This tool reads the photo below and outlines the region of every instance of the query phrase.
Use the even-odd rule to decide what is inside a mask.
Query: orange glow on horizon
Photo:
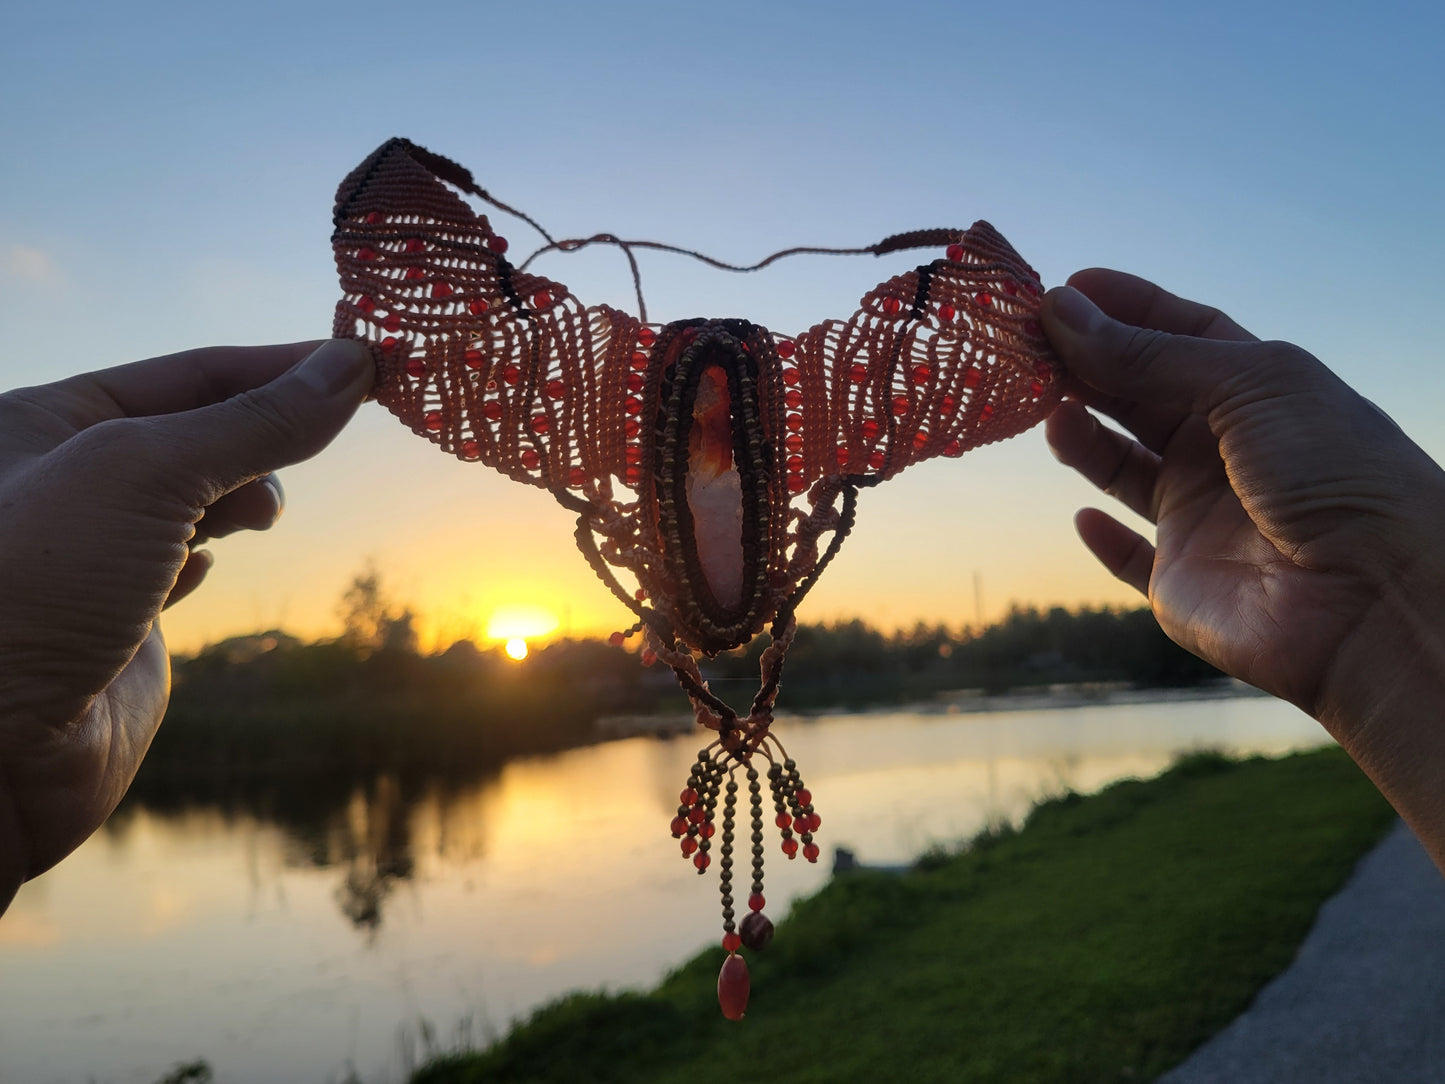
[[[517,658],[525,657],[526,641],[545,637],[556,631],[560,625],[558,617],[548,609],[535,605],[505,605],[494,610],[487,622],[486,633],[488,639],[506,642],[508,653]],[[522,655],[512,654],[513,644],[522,644]]]

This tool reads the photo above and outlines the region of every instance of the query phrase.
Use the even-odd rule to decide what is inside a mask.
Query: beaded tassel
[[[755,752],[769,760],[768,780],[776,811],[775,824],[781,833],[781,850],[790,860],[798,856],[800,839],[805,860],[816,863],[820,852],[813,838],[822,821],[813,808],[811,792],[803,785],[794,760],[786,755],[777,739],[766,733],[755,750],[746,748],[730,753],[723,738],[699,751],[680,799],[677,816],[672,821],[672,834],[679,839],[683,859],[690,858],[700,875],[709,867],[708,848],[715,833],[717,796],[724,795],[720,840],[719,883],[723,931],[722,946],[727,953],[719,979],[719,1003],[727,1019],[742,1020],[750,993],[749,973],[739,950],[762,951],[773,939],[774,927],[765,914],[763,804],[760,777],[753,760]],[[747,914],[739,926],[735,921],[733,878],[738,784],[734,777],[742,766],[748,789],[751,859],[751,880]]]

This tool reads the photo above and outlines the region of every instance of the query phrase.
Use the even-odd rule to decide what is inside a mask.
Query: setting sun
[[[529,652],[528,646],[525,639],[518,637],[507,639],[505,646],[505,651],[508,656],[514,660],[519,661],[524,660],[527,656]]]

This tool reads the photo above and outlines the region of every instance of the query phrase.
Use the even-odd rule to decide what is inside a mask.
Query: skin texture
[[[1098,509],[1082,509],[1075,522],[1085,544],[1112,573],[1144,594],[1167,635],[1221,669],[1297,705],[1321,721],[1390,799],[1445,871],[1445,728],[1438,723],[1445,696],[1445,473],[1387,417],[1306,352],[1283,342],[1260,342],[1219,311],[1177,297],[1140,278],[1095,268],[1078,273],[1044,299],[1044,325],[1071,378],[1070,399],[1049,420],[1046,433],[1057,458],[1156,527],[1152,542]],[[1126,432],[1105,426],[1094,413],[1110,417]]]
[[[252,348],[210,348],[146,361],[0,395],[0,911],[21,883],[57,863],[102,824],[125,793],[160,723],[170,694],[168,656],[158,621],[162,609],[197,588],[211,565],[210,555],[193,547],[206,539],[271,527],[283,509],[282,489],[269,472],[317,454],[344,426],[371,388],[372,368],[368,353],[355,343],[333,342]]]

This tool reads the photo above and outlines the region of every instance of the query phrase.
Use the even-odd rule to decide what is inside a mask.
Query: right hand
[[[1445,653],[1445,473],[1386,416],[1308,353],[1286,343],[1258,341],[1221,312],[1181,299],[1142,279],[1112,271],[1088,270],[1047,295],[1042,311],[1046,330],[1071,379],[1071,398],[1049,419],[1048,436],[1058,458],[1157,528],[1153,543],[1095,508],[1080,511],[1076,523],[1084,542],[1111,572],[1146,595],[1161,626],[1174,640],[1226,672],[1297,704],[1325,724],[1413,824],[1445,865]],[[1131,436],[1102,425],[1085,406],[1117,420]]]

